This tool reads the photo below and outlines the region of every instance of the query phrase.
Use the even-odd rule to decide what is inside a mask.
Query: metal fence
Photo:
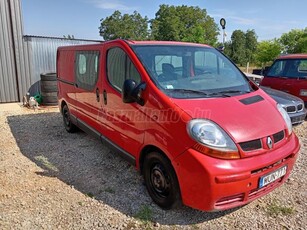
[[[45,73],[56,72],[56,58],[57,48],[61,46],[75,45],[100,43],[102,41],[88,40],[75,39],[57,38],[52,37],[32,36],[24,36],[24,44],[26,48],[29,55],[28,59],[30,63],[30,76],[29,76],[32,88],[31,87],[31,92],[39,92],[39,84],[36,83],[40,81],[40,74]]]

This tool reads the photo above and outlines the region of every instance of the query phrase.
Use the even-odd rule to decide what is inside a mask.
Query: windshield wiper
[[[167,89],[167,91],[172,92],[187,93],[191,93],[198,94],[206,96],[207,96],[211,95],[203,91],[188,89],[178,88],[180,89]]]
[[[237,94],[250,93],[251,91],[233,90],[224,90],[226,91],[221,91],[210,94],[211,95],[221,95],[225,97],[231,97],[231,94]]]

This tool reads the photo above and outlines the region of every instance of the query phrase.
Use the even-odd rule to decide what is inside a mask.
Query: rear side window
[[[113,48],[108,51],[107,56],[107,73],[108,79],[111,85],[116,89],[120,91],[122,91],[122,87],[126,79],[131,79],[135,80],[137,84],[141,82],[141,78],[136,68],[129,57],[128,56],[122,49],[118,48]]]
[[[78,87],[86,90],[91,91],[93,90],[97,82],[98,77],[99,61],[99,51],[77,51],[76,55],[75,68],[76,78],[76,82],[78,85]]]

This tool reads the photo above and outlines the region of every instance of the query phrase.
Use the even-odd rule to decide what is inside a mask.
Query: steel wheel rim
[[[66,110],[64,110],[64,121],[66,126],[69,126],[70,124],[69,112]]]
[[[157,196],[164,198],[168,196],[170,191],[170,182],[169,178],[161,164],[156,164],[151,168],[150,180],[153,190]]]

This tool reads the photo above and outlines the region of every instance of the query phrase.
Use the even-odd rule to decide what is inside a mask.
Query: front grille
[[[296,111],[296,106],[292,105],[294,106],[288,106],[286,107],[286,111],[289,113],[295,113]]]
[[[276,143],[280,141],[285,137],[284,130],[281,131],[277,133],[273,134],[273,138],[275,144]]]
[[[243,151],[251,151],[259,149],[263,148],[262,147],[261,140],[259,139],[255,140],[249,141],[248,142],[244,142],[240,143],[240,145]]]
[[[266,143],[267,143],[267,138],[268,138],[267,136],[262,138],[250,141],[244,142],[239,143],[239,144],[241,148],[244,152],[248,152],[263,149],[264,151],[263,144]],[[273,145],[281,141],[285,138],[285,132],[286,131],[282,130],[278,132],[274,134],[273,134],[270,136],[273,140]],[[251,156],[250,154],[249,156]]]
[[[298,104],[297,107],[297,111],[299,112],[303,110],[303,104]]]

